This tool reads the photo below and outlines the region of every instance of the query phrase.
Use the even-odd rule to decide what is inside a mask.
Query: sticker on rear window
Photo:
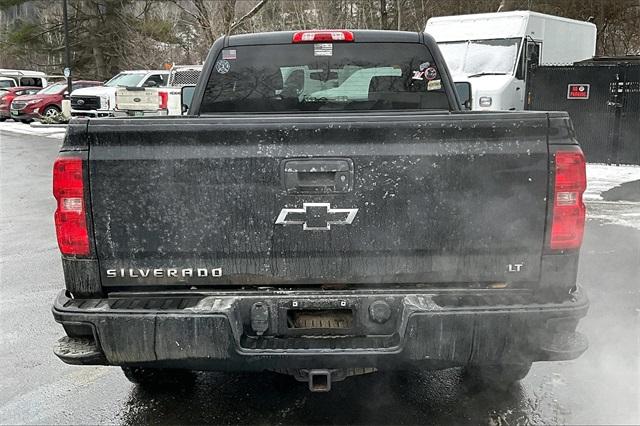
[[[333,44],[329,43],[317,43],[315,44],[314,45],[314,56],[332,56],[332,50]]]
[[[425,69],[421,68],[425,65],[428,65],[428,63],[424,63],[420,65],[420,71],[413,71],[412,79],[417,80],[422,80],[423,78],[429,81],[434,80],[438,77],[438,73],[436,68],[432,66],[427,66]]]
[[[236,55],[236,50],[234,49],[230,49],[226,50],[223,50],[222,55],[222,59],[227,60],[236,60],[237,56]]]
[[[226,60],[222,59],[217,61],[215,67],[216,71],[221,74],[226,74],[230,69],[230,63]]]
[[[440,90],[442,89],[441,80],[430,80],[432,81],[428,81],[427,87],[427,91],[433,91]]]
[[[429,80],[433,80],[437,78],[437,71],[435,67],[427,67],[424,71],[424,73],[425,79]]]

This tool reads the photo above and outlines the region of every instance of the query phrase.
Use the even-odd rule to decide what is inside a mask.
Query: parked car
[[[0,122],[2,122],[9,118],[10,118],[10,105],[14,98],[19,96],[26,95],[32,95],[43,89],[39,87],[10,87],[0,89]]]
[[[587,348],[587,339],[575,329],[588,309],[588,298],[575,279],[585,224],[585,161],[567,112],[521,111],[515,112],[463,111],[461,100],[435,40],[427,34],[391,31],[326,30],[248,34],[220,38],[213,44],[194,92],[188,116],[72,121],[53,171],[53,192],[57,202],[55,223],[66,285],[54,301],[53,314],[67,334],[55,345],[54,354],[69,364],[120,366],[131,381],[143,385],[194,381],[190,370],[277,370],[309,383],[311,391],[329,391],[333,381],[375,370],[465,367],[470,380],[504,389],[527,374],[533,362],[577,359]]]
[[[118,111],[116,108],[117,104],[116,93],[119,87],[154,88],[167,86],[169,74],[168,70],[136,70],[121,72],[100,87],[85,88],[74,92],[71,97],[71,115],[74,117],[113,117],[117,115],[128,115],[126,111]]]
[[[0,69],[0,88],[19,87],[38,87],[42,88],[47,86],[48,83],[46,74],[42,72],[25,70],[4,69]]]
[[[61,113],[62,109],[61,103],[67,90],[67,83],[56,83],[41,90],[35,94],[16,97],[11,103],[10,112],[11,118],[24,122],[29,122],[42,117],[49,117],[56,116]],[[99,86],[104,83],[97,81],[78,80],[72,83],[72,91],[78,89],[89,87]]]

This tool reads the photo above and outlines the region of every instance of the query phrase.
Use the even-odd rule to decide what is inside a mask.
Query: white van
[[[434,37],[456,82],[468,81],[472,85],[472,110],[523,110],[525,105],[525,91],[528,69],[540,65],[570,65],[577,61],[593,58],[595,51],[597,30],[595,24],[529,11],[515,11],[440,17],[429,18],[424,31]]]
[[[14,87],[47,87],[47,81],[46,74],[42,72],[25,70],[4,69],[0,69],[0,89]]]

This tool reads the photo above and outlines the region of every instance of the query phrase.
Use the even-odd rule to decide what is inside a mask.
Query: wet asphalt
[[[484,424],[495,425],[572,423],[577,424],[607,424],[640,423],[640,231],[589,219],[580,262],[579,281],[591,298],[590,312],[578,328],[590,339],[590,348],[581,358],[572,361],[535,364],[530,373],[520,384],[506,393],[469,388],[458,369],[435,372],[386,372],[351,378],[333,385],[329,394],[308,393],[306,385],[275,373],[251,374],[199,373],[196,388],[189,390],[177,388],[166,391],[146,392],[129,383],[117,367],[74,367],[63,364],[52,354],[51,346],[64,332],[53,320],[50,309],[54,296],[64,285],[52,220],[54,201],[51,195],[51,167],[62,140],[41,136],[19,135],[3,131],[0,123],[0,372],[0,424],[94,424],[98,423],[139,424],[155,423],[172,424],[304,424]]]

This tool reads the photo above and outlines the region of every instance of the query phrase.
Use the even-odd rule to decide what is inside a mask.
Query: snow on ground
[[[618,202],[586,201],[587,220],[597,220],[604,224],[612,224],[634,228],[640,231],[640,203],[636,202]]]
[[[14,133],[33,135],[38,135],[56,139],[63,139],[67,128],[61,127],[32,126],[24,123],[7,120],[7,121],[0,123],[0,131],[6,131]]]
[[[623,166],[618,166],[599,164],[587,164],[587,188],[584,195],[584,199],[587,206],[587,218],[590,220],[597,220],[604,224],[614,224],[634,228],[640,230],[640,202],[627,201],[623,200],[619,201],[607,201],[603,200],[602,193],[626,183],[640,180],[640,166],[627,165]]]
[[[606,191],[627,182],[640,180],[640,166],[628,165],[617,166],[601,164],[587,164],[587,188],[584,194],[585,201],[596,200],[603,200],[601,194]]]

